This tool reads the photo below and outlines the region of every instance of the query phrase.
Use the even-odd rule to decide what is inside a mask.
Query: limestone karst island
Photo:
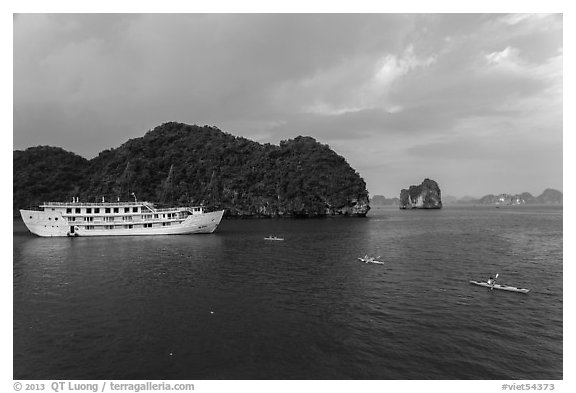
[[[441,192],[437,182],[427,178],[419,185],[413,185],[406,189],[402,189],[400,195],[400,209],[442,209]]]
[[[102,151],[98,156],[90,160],[57,147],[41,146],[13,152],[13,214],[17,216],[18,210],[36,206],[45,201],[66,201],[75,196],[80,202],[129,201],[136,195],[139,200],[155,202],[159,205],[202,205],[210,210],[224,210],[227,217],[290,217],[365,216],[370,209],[366,182],[344,159],[327,146],[310,137],[302,136],[283,141],[278,145],[262,144],[226,133],[215,127],[190,125],[170,121],[148,132],[142,137],[129,140],[117,148]]]

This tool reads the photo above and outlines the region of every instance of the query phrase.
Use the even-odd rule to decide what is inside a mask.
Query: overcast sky
[[[400,190],[430,177],[439,183],[443,194],[455,196],[529,192],[537,196],[547,187],[563,190],[562,167],[563,20],[561,15],[523,14],[81,14],[22,14],[14,16],[14,111],[13,148],[19,150],[38,145],[53,145],[92,159],[103,149],[117,147],[131,138],[143,136],[149,129],[168,121],[215,126],[229,133],[272,144],[301,135],[310,135],[342,155],[365,179],[370,195],[399,196]]]

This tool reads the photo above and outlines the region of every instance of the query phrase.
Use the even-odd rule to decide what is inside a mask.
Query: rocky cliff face
[[[400,197],[400,209],[410,209],[414,208],[421,209],[442,209],[441,192],[437,183],[430,179],[426,179],[419,185],[413,185],[406,189],[401,190]]]
[[[359,197],[361,198],[351,200],[349,204],[345,206],[340,208],[336,208],[330,207],[326,208],[326,216],[354,216],[363,217],[367,214],[370,209],[369,200],[367,197]]]

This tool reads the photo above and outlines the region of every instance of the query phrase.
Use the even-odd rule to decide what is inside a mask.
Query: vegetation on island
[[[103,151],[95,158],[88,160],[60,148],[43,146],[30,148],[24,151],[14,151],[14,210],[36,206],[41,202],[49,200],[67,201],[75,197],[84,202],[119,201],[133,200],[134,196],[141,200],[156,202],[160,205],[203,205],[211,209],[225,209],[228,216],[286,216],[365,215],[370,208],[366,184],[359,174],[340,156],[325,145],[310,137],[302,136],[283,141],[278,145],[262,144],[223,132],[217,128],[171,122],[163,124],[148,132],[142,137],[129,140],[118,148]]]
[[[70,200],[71,196],[79,194],[86,178],[89,162],[88,160],[73,153],[68,152],[59,147],[37,146],[26,150],[13,152],[13,208],[14,216],[18,215],[18,209],[30,207],[44,201],[61,201]]]

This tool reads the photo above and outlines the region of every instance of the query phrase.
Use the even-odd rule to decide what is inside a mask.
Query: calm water
[[[14,305],[14,379],[529,379],[562,379],[563,309],[562,266],[562,209],[557,207],[449,207],[439,211],[402,211],[391,208],[371,211],[367,219],[263,220],[224,220],[215,235],[118,238],[39,238],[29,234],[21,222],[14,221],[13,255]],[[469,280],[484,280],[499,272],[499,283],[532,289],[529,294],[493,291],[469,284]],[[386,265],[364,264],[356,259],[366,254],[381,255]],[[285,237],[285,242],[263,241],[270,234]]]

